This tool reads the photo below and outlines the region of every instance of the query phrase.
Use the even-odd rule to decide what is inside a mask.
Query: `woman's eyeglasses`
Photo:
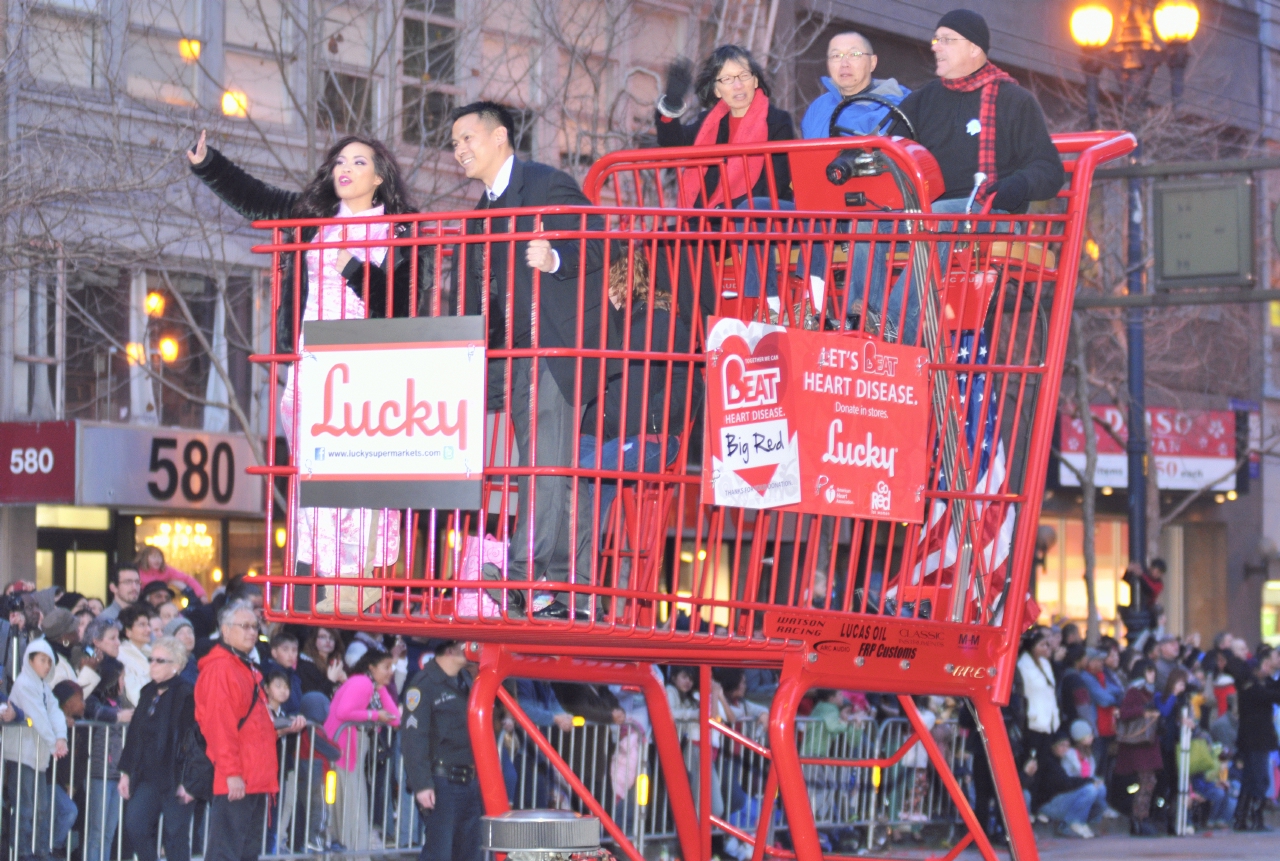
[[[755,77],[753,73],[747,71],[734,76],[726,76],[715,79],[722,86],[730,86],[734,81],[739,82],[745,85]]]
[[[151,664],[171,664],[175,662],[170,659],[165,658],[149,657],[147,661]]]

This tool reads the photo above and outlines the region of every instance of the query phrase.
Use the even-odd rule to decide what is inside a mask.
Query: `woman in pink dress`
[[[251,176],[207,144],[205,132],[187,155],[194,173],[227,204],[250,220],[297,218],[350,218],[401,214],[415,211],[408,200],[407,189],[393,155],[380,141],[357,135],[344,137],[331,147],[314,177],[301,193],[278,189]],[[418,247],[416,268],[412,246],[329,248],[304,253],[306,272],[299,280],[301,320],[363,319],[367,317],[409,316],[412,296],[422,304],[427,290],[414,290],[413,271],[424,281],[431,269],[426,247]],[[296,503],[289,523],[296,572],[301,576],[359,576],[373,568],[394,566],[399,554],[401,516],[399,511],[320,508],[297,509]],[[301,228],[301,242],[333,242],[375,240],[411,236],[411,223],[374,223]],[[292,315],[295,255],[289,254],[284,259],[276,351],[303,350],[301,331],[295,333]],[[297,418],[298,367],[291,365],[280,407],[282,424],[292,446]],[[317,594],[317,611],[333,612],[332,588],[327,596]],[[343,612],[352,612],[343,600]]]

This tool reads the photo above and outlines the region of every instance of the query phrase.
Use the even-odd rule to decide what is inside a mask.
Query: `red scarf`
[[[967,76],[957,79],[941,79],[942,86],[952,91],[969,93],[982,88],[979,118],[979,141],[978,170],[986,175],[986,179],[978,190],[975,200],[981,200],[997,179],[996,160],[996,100],[1000,83],[1016,84],[1015,79],[989,61],[982,68]]]
[[[738,156],[725,158],[721,179],[705,204],[710,209],[726,202],[724,188],[729,187],[729,200],[750,194],[764,169],[765,156],[751,156],[746,158],[746,175],[744,176],[743,158]],[[762,143],[768,140],[767,116],[769,107],[769,99],[762,90],[758,90],[747,111],[738,124],[737,133],[729,136],[729,144]],[[721,121],[729,112],[728,104],[722,99],[708,112],[700,127],[693,146],[708,146],[716,144]],[[681,179],[681,206],[692,207],[703,189],[708,167],[697,170],[685,170]]]

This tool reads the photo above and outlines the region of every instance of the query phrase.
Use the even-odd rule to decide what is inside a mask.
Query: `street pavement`
[[[1235,833],[1228,831],[1194,835],[1182,838],[1134,838],[1127,835],[1104,836],[1089,840],[1058,838],[1042,838],[1039,843],[1041,861],[1100,861],[1143,861],[1147,859],[1176,859],[1180,861],[1198,861],[1202,859],[1217,861],[1257,861],[1280,858],[1280,832],[1265,834]],[[978,858],[977,853],[966,853]]]

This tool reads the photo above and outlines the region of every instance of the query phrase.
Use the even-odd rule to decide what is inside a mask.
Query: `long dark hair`
[[[700,69],[695,82],[695,91],[703,108],[709,108],[718,100],[714,90],[716,82],[725,64],[730,61],[734,61],[746,67],[756,77],[759,89],[767,96],[771,96],[770,90],[763,67],[753,58],[749,51],[739,45],[727,44],[719,47],[705,60]]]
[[[303,190],[293,210],[293,216],[299,218],[329,218],[337,213],[340,201],[334,189],[333,172],[338,157],[349,144],[359,143],[369,147],[373,151],[374,171],[383,180],[374,191],[374,203],[383,205],[385,214],[392,215],[416,211],[409,199],[408,191],[395,157],[381,141],[362,135],[348,135],[337,141],[328,151],[324,161],[311,181]]]

